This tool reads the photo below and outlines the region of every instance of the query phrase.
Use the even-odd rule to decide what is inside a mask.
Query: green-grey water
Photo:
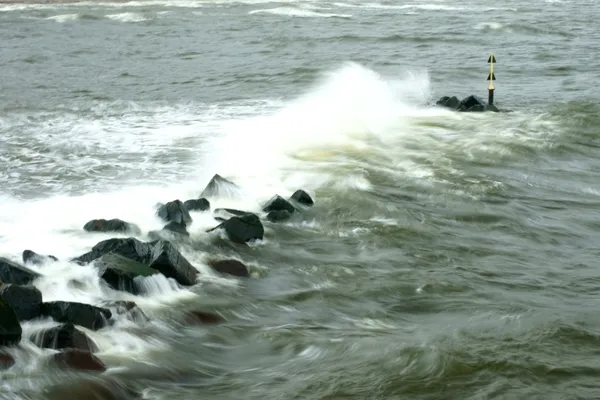
[[[26,337],[52,323],[44,320],[23,323],[24,338],[19,347],[8,349],[17,363],[1,373],[0,399],[83,399],[73,388],[89,378],[130,388],[114,398],[183,399],[599,399],[600,271],[597,260],[600,222],[600,111],[598,90],[600,37],[596,24],[600,9],[597,1],[383,1],[155,1],[128,3],[0,4],[0,256],[19,260],[24,248],[55,255],[63,261],[37,268],[45,276],[35,282],[46,300],[68,300],[95,304],[114,299],[133,299],[152,320],[145,326],[126,321],[89,334],[101,347],[97,355],[110,368],[103,374],[56,370],[44,361],[53,350],[36,348]],[[230,206],[256,212],[274,193],[287,196],[300,187],[312,194],[317,204],[284,224],[265,223],[265,240],[244,248],[204,231],[218,224],[209,213],[193,213],[190,243],[178,243],[182,252],[203,273],[196,286],[182,289],[163,278],[146,278],[146,293],[135,296],[101,287],[93,267],[81,267],[66,261],[112,235],[83,233],[82,224],[93,218],[121,218],[138,224],[146,234],[163,226],[154,213],[155,203],[197,197],[215,172],[241,185],[247,193],[239,200],[214,199],[212,208]],[[435,100],[444,95],[487,95],[488,54],[496,55],[496,104],[512,113],[457,113],[435,107]],[[209,257],[233,257],[246,262],[254,272],[251,279],[218,278],[205,264]],[[227,320],[224,324],[192,326],[180,323],[186,309],[217,312]]]

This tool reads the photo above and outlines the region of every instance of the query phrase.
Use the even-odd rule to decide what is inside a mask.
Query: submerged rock
[[[92,352],[96,352],[98,349],[97,345],[86,334],[79,330],[71,323],[67,323],[47,329],[43,330],[32,335],[31,339],[33,343],[42,348],[57,349],[77,349]]]
[[[76,349],[67,349],[52,355],[51,358],[51,362],[60,368],[66,368],[79,370],[96,371],[102,372],[106,371],[106,366],[101,360],[88,351]]]
[[[31,250],[24,250],[22,254],[22,259],[25,264],[41,265],[52,261],[56,262],[59,259],[52,255],[41,255],[36,253]]]
[[[228,180],[224,178],[218,174],[215,174],[211,179],[205,188],[202,192],[200,196],[202,198],[212,197],[231,198],[237,197],[241,193],[241,188],[233,182]]]
[[[225,260],[212,260],[207,263],[212,268],[217,272],[222,274],[226,274],[239,277],[250,277],[249,271],[247,266],[238,260],[230,259]]]
[[[188,200],[183,203],[185,208],[189,211],[205,211],[210,209],[210,203],[207,199],[203,198],[198,198],[200,199],[192,199]]]
[[[41,276],[40,274],[16,263],[6,258],[0,257],[0,281],[6,283],[10,283],[20,285],[26,285],[30,283],[37,278]]]
[[[0,352],[0,370],[8,369],[14,365],[15,361],[12,355],[6,353]]]
[[[22,336],[22,329],[15,311],[10,305],[1,298],[0,299],[0,346],[9,346],[18,344],[21,340]]]
[[[104,219],[95,219],[88,222],[84,225],[83,229],[88,232],[116,232],[129,233],[135,235],[141,234],[141,230],[137,225],[118,219],[112,219],[108,220]]]
[[[276,195],[268,201],[265,205],[262,210],[267,213],[273,211],[288,211],[290,214],[296,211],[295,207],[288,201],[284,199],[278,195]]]
[[[313,199],[311,197],[308,193],[301,189],[300,189],[296,191],[295,191],[290,198],[290,199],[295,201],[300,204],[308,206],[312,206],[314,203]]]
[[[103,303],[104,307],[114,308],[116,314],[122,316],[131,321],[140,324],[144,324],[150,321],[147,315],[139,308],[135,302],[131,301],[108,301]]]
[[[39,317],[41,312],[42,296],[41,292],[36,287],[29,285],[0,284],[0,298],[4,300],[10,307],[12,307],[20,321],[24,321],[33,319]]]
[[[166,222],[175,222],[186,226],[192,224],[192,219],[188,211],[188,210],[180,200],[175,200],[163,205],[160,205],[157,211],[157,215]]]
[[[187,230],[185,225],[175,222],[170,222],[163,227],[162,230],[171,233],[173,233],[189,237],[190,236],[188,231]]]
[[[47,317],[51,317],[54,321],[62,323],[70,323],[84,327],[91,330],[98,330],[108,325],[108,320],[113,316],[110,310],[82,303],[75,302],[56,301],[52,302],[42,303],[41,308],[41,315]]]
[[[203,311],[187,311],[185,318],[185,322],[189,324],[216,324],[220,323],[225,322],[224,318],[217,314]]]
[[[131,389],[120,379],[113,379],[87,378],[84,380],[72,380],[50,387],[45,391],[45,395],[48,400],[140,400],[143,398],[141,394]]]

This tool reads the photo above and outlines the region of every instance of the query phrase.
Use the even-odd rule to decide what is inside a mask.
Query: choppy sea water
[[[24,339],[18,348],[9,349],[17,364],[1,373],[0,399],[83,398],[73,388],[86,379],[119,382],[148,399],[486,399],[490,398],[599,399],[600,271],[598,267],[600,110],[598,90],[600,37],[595,25],[600,9],[595,1],[434,1],[338,2],[294,1],[176,1],[58,4],[0,4],[0,255],[18,261],[25,248],[63,260],[36,269],[45,276],[36,282],[46,301],[64,300],[98,304],[106,300],[133,299],[152,320],[144,327],[123,319],[110,328],[86,332],[101,347],[97,355],[110,368],[103,374],[56,370],[44,362],[51,350],[36,348],[26,337],[54,322],[43,320],[23,323]],[[115,234],[83,233],[82,224],[93,218],[120,218],[140,225],[143,235],[164,225],[155,214],[155,203],[197,197],[215,172],[241,185],[245,193],[241,200],[214,199],[212,207],[234,207],[256,212],[274,194],[288,196],[299,187],[308,191],[317,202],[312,209],[283,224],[265,223],[265,240],[247,248],[227,245],[204,232],[217,224],[210,213],[192,213],[191,244],[180,249],[202,273],[197,286],[183,289],[164,277],[146,278],[144,294],[137,296],[102,288],[94,268],[65,262]],[[443,95],[486,95],[489,52],[496,54],[496,103],[512,113],[459,114],[433,106]],[[204,263],[211,256],[239,258],[252,267],[252,279],[217,277]],[[176,318],[188,309],[217,312],[227,322],[209,326],[182,326]],[[66,394],[56,387],[70,381]]]

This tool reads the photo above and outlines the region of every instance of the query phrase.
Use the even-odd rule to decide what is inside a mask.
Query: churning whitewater
[[[593,22],[599,6],[583,0],[522,2],[499,0],[492,6],[469,0],[458,5],[448,1],[387,2],[324,1],[172,1],[49,3],[0,1],[0,83],[0,400],[120,399],[366,399],[597,398],[598,282],[597,254],[600,100],[589,84],[600,71],[590,58],[600,50]],[[435,104],[442,96],[487,96],[488,54],[496,54],[496,105],[511,112],[458,112]]]

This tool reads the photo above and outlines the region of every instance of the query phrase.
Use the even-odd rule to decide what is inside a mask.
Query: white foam
[[[130,12],[126,12],[124,13],[110,14],[106,15],[107,18],[115,21],[124,22],[141,22],[147,20],[147,18],[142,15],[138,13]]]
[[[65,14],[48,17],[45,19],[49,20],[53,20],[57,22],[62,23],[69,21],[74,21],[79,19],[80,18],[79,14],[75,13],[70,13],[72,14]]]
[[[345,14],[325,13],[303,9],[291,7],[277,7],[270,9],[262,9],[250,11],[249,14],[267,14],[280,15],[292,17],[327,18],[331,18],[335,17],[340,18],[351,18],[353,15]]]

